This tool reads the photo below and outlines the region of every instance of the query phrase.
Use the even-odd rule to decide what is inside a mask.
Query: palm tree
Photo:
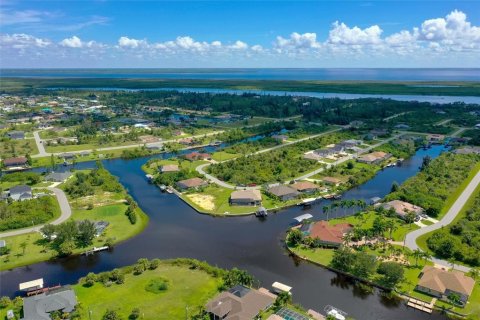
[[[426,261],[432,259],[432,255],[431,254],[427,252],[423,252],[422,257],[423,258],[425,263],[428,262]]]
[[[412,254],[412,255],[415,259],[415,266],[418,266],[418,259],[422,257],[423,256],[423,252],[419,249],[415,249]]]
[[[468,273],[469,276],[472,277],[475,281],[477,277],[478,278],[480,274],[480,270],[477,268],[471,268],[469,272]]]
[[[322,207],[324,208],[322,208],[323,212],[326,214],[327,218],[327,222],[329,219],[329,214],[330,206],[326,206],[328,205]]]
[[[348,232],[343,236],[344,244],[344,245],[348,247],[353,237],[353,233],[354,232],[350,231]]]
[[[449,258],[448,261],[452,268],[452,271],[455,270],[455,266],[456,260],[452,257],[453,258]]]

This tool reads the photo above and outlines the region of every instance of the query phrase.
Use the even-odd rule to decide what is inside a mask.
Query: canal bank
[[[18,283],[42,277],[47,284],[73,283],[89,272],[99,272],[134,263],[139,258],[165,258],[186,257],[199,259],[224,268],[236,267],[248,270],[252,274],[266,287],[277,281],[293,286],[293,300],[307,308],[322,310],[327,305],[333,305],[347,312],[356,319],[374,320],[387,319],[444,319],[445,317],[437,313],[430,315],[409,309],[400,299],[386,297],[379,291],[365,292],[350,280],[333,272],[290,257],[283,248],[283,240],[286,232],[295,217],[305,212],[299,207],[294,207],[283,210],[281,214],[271,215],[263,221],[251,216],[222,219],[206,215],[199,215],[176,196],[168,193],[160,193],[157,187],[147,182],[141,167],[147,160],[147,158],[128,160],[119,159],[104,161],[105,168],[118,177],[120,181],[150,218],[150,223],[143,233],[115,247],[113,251],[87,256],[80,256],[40,263],[0,273],[1,282],[0,295],[13,295],[18,287]],[[437,157],[444,148],[440,146],[435,146],[428,150],[420,150],[410,159],[406,160],[401,166],[386,169],[380,172],[370,181],[345,193],[343,199],[369,199],[375,196],[382,197],[388,193],[393,181],[400,183],[417,173],[424,156]],[[326,200],[306,211],[317,219],[325,219],[321,209]]]

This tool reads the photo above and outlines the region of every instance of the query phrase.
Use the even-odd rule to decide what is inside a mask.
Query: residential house
[[[179,170],[179,166],[175,164],[167,164],[169,165],[164,165],[160,167],[160,173],[165,173],[178,172]]]
[[[52,172],[46,175],[45,178],[46,181],[59,182],[63,182],[67,180],[72,174],[71,172],[67,171],[65,172]]]
[[[231,205],[244,205],[257,206],[261,204],[262,198],[260,190],[236,190],[238,191],[233,191],[230,196],[230,200],[229,201]]]
[[[192,188],[197,188],[208,185],[208,182],[205,181],[200,178],[196,177],[195,178],[185,179],[187,180],[182,180],[177,182],[176,185],[179,189],[184,190]]]
[[[206,304],[205,309],[210,315],[211,319],[218,320],[250,320],[256,318],[259,313],[269,308],[275,300],[275,295],[266,292],[248,288],[240,285],[238,285],[228,290],[220,293]]]
[[[13,187],[9,189],[9,197],[15,201],[19,201],[28,200],[33,198],[32,188],[30,186],[24,185],[19,185]]]
[[[75,158],[77,156],[73,153],[64,153],[60,155],[60,158],[63,158],[65,160],[70,160]]]
[[[445,139],[445,135],[437,134],[431,134],[427,136],[427,141],[429,141],[431,143],[442,143],[444,140]]]
[[[410,129],[410,126],[406,124],[398,124],[393,127],[396,129],[406,129],[404,130]]]
[[[480,123],[475,125],[475,129],[480,129]]]
[[[23,301],[23,320],[51,320],[50,314],[53,312],[58,311],[62,313],[70,313],[74,311],[77,301],[75,293],[69,286],[57,289],[49,290],[48,292],[24,298]]]
[[[298,191],[288,186],[284,185],[280,185],[269,188],[267,192],[279,198],[283,201],[291,200],[297,198],[300,194]]]
[[[392,207],[395,211],[395,212],[400,218],[405,219],[406,215],[411,212],[417,215],[419,215],[425,211],[421,207],[414,205],[410,203],[399,200],[393,200],[386,203],[382,204],[382,207],[387,210],[390,210]]]
[[[347,223],[343,223],[332,225],[329,222],[321,220],[313,223],[302,225],[301,230],[307,235],[314,239],[320,244],[324,246],[333,247],[339,247],[343,242],[344,236],[353,229],[353,225]]]
[[[187,154],[183,157],[186,159],[190,161],[201,160],[209,160],[211,159],[211,155],[207,153],[203,153],[193,152],[188,154]]]
[[[328,185],[336,186],[336,187],[342,184],[343,182],[343,181],[337,178],[328,176],[323,178],[322,177],[322,182]]]
[[[11,131],[6,134],[8,135],[10,139],[17,140],[21,140],[25,139],[25,135],[24,131]]]
[[[373,164],[377,164],[391,157],[391,154],[380,151],[376,151],[368,154],[362,155],[357,158],[357,161],[361,163]]]
[[[315,192],[319,190],[320,189],[319,186],[309,181],[299,181],[301,182],[297,182],[291,185],[291,187],[299,192],[310,194]]]
[[[26,166],[28,162],[28,159],[25,157],[15,157],[13,158],[7,158],[3,160],[3,163],[6,168],[17,167],[22,166]]]
[[[475,280],[470,277],[465,276],[462,272],[454,270],[452,271],[448,271],[431,266],[425,266],[422,271],[419,282],[417,283],[416,290],[436,297],[442,299],[447,300],[450,295],[454,294],[458,295],[461,304],[465,305],[471,294],[475,285]]]
[[[284,141],[288,140],[288,136],[284,135],[272,135],[272,138],[281,142],[286,142]]]

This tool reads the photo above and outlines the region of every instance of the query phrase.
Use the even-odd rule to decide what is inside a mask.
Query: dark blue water
[[[480,81],[480,69],[447,68],[423,69],[377,68],[318,68],[296,69],[250,69],[245,69],[0,69],[0,76],[5,77],[71,77],[94,78],[135,78],[164,79],[207,79],[218,80],[227,79],[234,80],[239,79],[262,80],[372,80],[395,81]]]
[[[272,214],[263,222],[252,216],[244,217],[218,218],[199,214],[174,195],[162,193],[154,185],[148,184],[140,167],[149,159],[147,158],[129,160],[107,160],[103,162],[105,167],[117,177],[150,218],[149,225],[143,233],[116,246],[112,252],[105,252],[87,257],[83,256],[40,263],[0,273],[1,286],[0,295],[13,295],[18,287],[18,283],[42,277],[47,285],[73,283],[89,272],[99,272],[130,264],[142,257],[153,258],[164,258],[187,257],[196,258],[224,268],[239,267],[247,270],[259,280],[261,285],[268,288],[275,280],[293,286],[293,300],[305,307],[321,310],[327,305],[333,305],[347,312],[357,320],[388,320],[445,319],[442,315],[436,314],[430,315],[408,308],[400,301],[385,298],[376,291],[370,294],[363,292],[347,279],[340,277],[335,273],[306,262],[300,262],[289,256],[283,247],[283,240],[286,232],[295,217],[306,212],[311,213],[315,219],[325,219],[322,208],[326,201],[314,206],[307,211],[294,207]],[[441,146],[435,146],[427,150],[419,150],[416,155],[404,162],[402,166],[385,169],[377,174],[372,180],[343,194],[346,199],[369,199],[375,196],[383,197],[388,193],[393,181],[400,183],[416,174],[424,156],[429,154],[433,159],[446,149]],[[79,168],[93,165],[79,163]]]

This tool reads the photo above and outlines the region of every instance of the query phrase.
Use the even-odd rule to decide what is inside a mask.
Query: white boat
[[[164,184],[160,185],[159,187],[161,191],[165,191],[167,189],[166,185],[162,185]]]
[[[326,315],[332,317],[337,320],[345,320],[347,315],[347,313],[334,307],[330,305],[327,305],[324,309],[324,310],[326,313]]]
[[[293,288],[289,286],[279,282],[274,282],[272,285],[273,291],[277,293],[286,293],[291,294],[291,289]]]
[[[267,211],[264,207],[261,207],[256,211],[255,215],[258,217],[266,217],[268,216],[268,212]]]

